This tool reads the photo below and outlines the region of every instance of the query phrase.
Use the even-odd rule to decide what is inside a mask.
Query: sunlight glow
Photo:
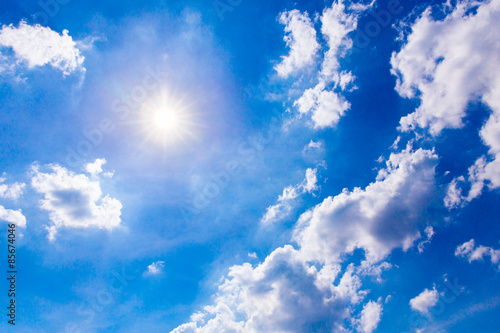
[[[174,111],[173,110],[165,109],[161,109],[157,111],[156,111],[153,118],[154,123],[155,127],[156,127],[161,130],[166,130],[174,128],[178,125],[178,117]]]
[[[165,151],[175,149],[181,144],[187,144],[196,140],[196,128],[199,127],[195,122],[194,101],[185,95],[181,95],[170,89],[164,88],[149,96],[143,103],[137,115],[138,117],[136,123],[141,124],[138,128],[142,134],[143,138],[142,144],[153,144],[162,147]]]

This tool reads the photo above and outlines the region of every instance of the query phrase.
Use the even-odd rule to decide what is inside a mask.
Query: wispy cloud
[[[266,212],[260,222],[265,225],[276,222],[286,217],[290,213],[293,208],[295,200],[301,195],[305,193],[311,193],[318,189],[317,180],[317,169],[307,168],[305,179],[300,184],[293,186],[289,186],[284,189],[282,194],[278,198],[278,203],[267,208]]]
[[[144,276],[153,276],[161,274],[163,271],[164,266],[165,268],[165,262],[163,261],[157,261],[148,266],[146,271],[144,274]]]

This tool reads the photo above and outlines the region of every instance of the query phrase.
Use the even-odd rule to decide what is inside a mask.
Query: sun
[[[196,141],[198,124],[195,121],[195,114],[194,112],[195,102],[184,96],[175,93],[166,89],[162,89],[156,94],[149,97],[142,104],[137,114],[138,118],[136,122],[141,125],[139,130],[144,137],[143,144],[147,144],[151,143],[161,146],[165,149],[175,149],[180,143],[185,144]]]
[[[175,111],[170,109],[164,108],[155,111],[153,115],[153,123],[155,128],[159,130],[167,130],[176,128],[179,124],[179,118]]]

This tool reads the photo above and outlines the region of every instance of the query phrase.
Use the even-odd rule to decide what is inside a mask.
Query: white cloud
[[[290,50],[289,55],[282,57],[282,62],[274,67],[275,69],[281,77],[287,77],[294,72],[306,66],[314,63],[315,56],[319,48],[319,45],[316,39],[316,31],[307,13],[308,12],[302,13],[299,10],[295,9],[294,10],[283,12],[278,21],[285,26],[285,35],[284,39]]]
[[[427,226],[424,231],[425,235],[426,235],[426,239],[419,243],[417,248],[419,253],[423,253],[425,245],[430,243],[435,233],[435,232],[432,226]]]
[[[7,209],[0,205],[0,219],[9,223],[13,223],[17,226],[22,228],[26,227],[26,219],[21,210],[15,210]]]
[[[293,105],[297,107],[300,114],[305,114],[312,112],[311,120],[313,120],[315,128],[333,127],[338,123],[340,119],[350,107],[350,103],[342,96],[332,91],[325,89],[325,82],[321,82],[316,85],[316,87],[307,89],[304,93]]]
[[[58,165],[50,165],[51,173],[43,173],[39,171],[38,167],[33,167],[33,176],[31,182],[32,187],[38,192],[43,194],[44,198],[40,203],[41,208],[50,212],[50,219],[54,225],[49,228],[49,235],[53,241],[56,231],[62,227],[73,228],[82,228],[95,227],[103,229],[111,230],[119,225],[121,221],[120,217],[122,205],[119,200],[112,198],[108,195],[102,198],[102,192],[98,181],[92,181],[83,174],[75,174]]]
[[[338,58],[344,56],[347,51],[352,47],[352,40],[347,37],[350,32],[356,30],[359,17],[361,12],[367,8],[360,8],[352,10],[347,10],[343,0],[333,2],[331,7],[324,10],[321,17],[322,26],[321,31],[327,41],[329,48],[325,55],[322,67],[321,75],[326,78],[333,79],[340,79],[339,74],[339,65]],[[348,76],[344,80],[352,78],[351,73],[343,73]]]
[[[204,316],[197,313],[196,320],[180,326],[171,332],[177,333],[196,332],[278,332],[341,331],[343,327],[342,323],[352,312],[351,306],[358,304],[366,293],[360,290],[361,282],[354,274],[354,269],[351,264],[341,276],[339,266],[324,266],[319,272],[315,266],[307,264],[303,259],[299,251],[288,245],[272,252],[265,261],[256,267],[246,264],[231,267],[228,277],[219,287],[214,304],[203,309]]]
[[[97,176],[101,173],[103,172],[102,166],[108,162],[103,158],[101,159],[96,159],[93,163],[89,163],[85,165],[85,171],[92,175],[93,176]]]
[[[145,275],[157,275],[161,273],[162,273],[165,263],[164,261],[158,261],[154,262],[150,265],[147,268],[147,272],[146,270]]]
[[[303,190],[305,192],[311,193],[316,190],[318,189],[317,180],[318,182],[317,175],[317,169],[313,169],[309,168],[306,171],[306,176],[305,183],[302,184]]]
[[[248,253],[248,257],[253,259],[257,259],[257,254],[254,252],[250,253]]]
[[[30,68],[38,66],[43,66],[48,64],[62,71],[65,76],[79,70],[84,70],[83,65],[84,58],[77,47],[71,36],[69,36],[67,30],[63,30],[62,35],[56,32],[47,27],[43,27],[37,24],[33,26],[29,25],[22,20],[17,28],[12,25],[6,26],[4,25],[0,31],[0,46],[11,48],[13,50],[18,62],[24,63]]]
[[[363,260],[360,264],[356,269],[356,273],[360,276],[369,276],[375,278],[376,281],[380,283],[383,282],[382,275],[383,271],[391,269],[393,267],[391,263],[385,262],[385,261],[378,264]]]
[[[464,198],[462,195],[462,190],[459,186],[459,182],[464,182],[465,180],[463,176],[459,176],[461,177],[454,178],[450,184],[448,185],[446,197],[444,199],[444,203],[447,208],[450,209],[457,207],[463,204],[464,200]]]
[[[311,193],[318,189],[317,180],[317,168],[313,169],[309,168],[306,171],[305,179],[299,184],[295,186],[289,186],[284,189],[282,194],[278,198],[278,203],[267,208],[266,212],[261,220],[261,223],[268,224],[278,221],[286,217],[290,213],[293,208],[294,200],[304,193]]]
[[[408,131],[418,127],[429,128],[431,134],[437,135],[445,128],[462,128],[469,101],[480,100],[492,110],[491,115],[480,131],[480,135],[483,141],[489,148],[489,158],[481,157],[476,164],[477,167],[473,191],[466,197],[461,197],[456,182],[450,185],[447,206],[452,207],[459,206],[463,200],[469,201],[480,193],[485,180],[492,189],[500,186],[500,74],[497,70],[500,66],[500,43],[496,32],[500,29],[500,0],[480,2],[461,0],[456,6],[443,20],[432,20],[431,10],[427,9],[414,24],[404,46],[399,53],[394,53],[391,60],[392,72],[398,76],[396,88],[400,95],[406,97],[420,97],[421,104],[416,111],[401,119],[401,130]],[[470,11],[475,6],[476,11]]]
[[[409,301],[410,307],[411,305],[412,310],[417,311],[424,314],[429,314],[429,309],[436,305],[439,299],[439,294],[435,287],[431,290],[425,289],[424,291],[414,298]]]
[[[433,199],[435,186],[434,176],[437,157],[432,151],[420,149],[414,152],[410,145],[400,153],[393,153],[386,163],[387,167],[379,171],[376,182],[370,184],[364,189],[356,188],[351,192],[346,189],[339,195],[327,198],[320,204],[300,217],[294,233],[294,239],[301,246],[301,250],[309,260],[328,262],[336,261],[343,252],[353,252],[357,248],[364,249],[369,262],[379,261],[389,254],[392,249],[399,247],[407,250],[420,235],[420,229],[431,217],[427,210]]]
[[[455,177],[448,186],[447,194],[444,200],[445,206],[450,210],[454,208],[461,207],[481,195],[485,182],[488,177],[486,174],[485,170],[488,164],[484,156],[476,160],[476,161],[468,170],[468,184],[463,176]],[[467,196],[461,194],[463,193],[462,185],[469,185],[469,190]]]
[[[5,184],[1,184],[6,180],[4,178],[0,178],[0,197],[2,198],[16,200],[22,196],[25,188],[27,186],[23,183],[19,183],[17,182],[9,185]]]
[[[470,262],[478,260],[484,260],[484,257],[490,257],[492,264],[499,264],[500,258],[500,250],[496,250],[490,247],[486,247],[481,245],[476,247],[474,239],[473,239],[460,245],[456,248],[455,252],[455,256],[465,258]]]
[[[324,148],[324,146],[323,142],[320,141],[316,142],[312,140],[311,140],[307,146],[305,147],[304,151],[305,151],[313,149],[320,149]]]
[[[334,198],[328,198],[321,204],[302,215],[295,230],[295,238],[299,248],[288,245],[275,250],[261,263],[255,267],[248,263],[231,267],[227,278],[220,284],[212,305],[204,307],[191,321],[176,328],[174,333],[224,331],[239,332],[298,332],[317,331],[340,332],[356,328],[368,332],[375,330],[378,325],[382,311],[381,300],[367,303],[360,312],[359,305],[369,291],[362,289],[361,276],[374,276],[379,282],[383,271],[392,267],[388,262],[376,263],[397,246],[407,250],[420,235],[419,228],[430,219],[424,210],[432,201],[434,185],[434,170],[437,157],[432,151],[420,149],[414,152],[409,145],[404,151],[392,154],[386,163],[387,167],[379,172],[376,182],[371,184],[364,190],[356,189],[352,192],[345,191]],[[340,263],[342,253],[350,252],[357,247],[365,249],[367,258],[357,267],[351,263],[343,272]],[[293,198],[307,187],[307,177],[302,184],[284,191],[282,197]]]
[[[335,127],[341,118],[350,107],[350,104],[341,93],[334,91],[337,87],[344,92],[355,79],[351,72],[345,71],[341,71],[339,63],[339,58],[343,57],[352,47],[352,40],[348,38],[348,34],[357,28],[357,22],[362,11],[369,7],[363,6],[357,6],[346,8],[344,1],[333,2],[331,7],[325,9],[321,16],[321,31],[327,42],[328,46],[328,50],[324,53],[324,57],[321,71],[318,77],[318,82],[315,87],[305,90],[301,97],[294,102],[294,105],[298,110],[301,115],[312,113],[311,117],[315,128],[320,128]],[[333,87],[329,86],[333,83]]]
[[[369,333],[373,332],[377,327],[381,319],[382,311],[382,304],[372,301],[371,301],[365,304],[361,313],[361,317],[358,322],[358,328],[360,332]]]
[[[499,60],[500,45],[497,41],[495,32],[499,26],[499,0],[493,0],[480,5],[476,15],[466,15],[467,10],[478,3],[467,1],[459,1],[456,9],[443,20],[434,21],[431,16],[431,10],[427,9],[415,23],[405,45],[399,53],[394,53],[391,60],[394,74],[398,76],[396,89],[404,97],[415,97],[419,91],[422,104],[416,111],[401,120],[401,127],[406,130],[415,126],[430,127],[431,133],[437,134],[444,128],[457,128],[463,126],[462,121],[468,101],[481,95],[486,95],[494,87],[495,75]]]
[[[104,172],[102,175],[104,176],[102,177],[111,178],[114,176],[114,171],[112,172]]]

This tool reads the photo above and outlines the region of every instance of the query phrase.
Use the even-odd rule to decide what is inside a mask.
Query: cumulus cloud
[[[158,261],[154,262],[150,265],[147,268],[147,272],[146,270],[145,275],[157,275],[161,273],[162,273],[165,263],[164,261]]]
[[[360,302],[367,292],[360,290],[361,283],[358,277],[354,275],[354,269],[351,264],[342,275],[339,266],[328,265],[318,271],[315,266],[305,263],[299,251],[288,245],[272,252],[265,261],[256,267],[246,264],[231,267],[228,277],[219,287],[219,292],[216,296],[214,304],[204,308],[201,315],[197,313],[196,320],[180,326],[171,332],[177,333],[198,332],[291,332],[323,331],[328,332],[342,331],[344,320],[350,316],[350,307]]]
[[[414,298],[409,301],[410,307],[411,305],[412,310],[417,311],[423,314],[429,314],[429,309],[436,305],[439,299],[439,294],[435,287],[431,290],[425,289],[424,291]]]
[[[107,163],[106,159],[102,158],[103,159],[96,159],[93,163],[89,163],[85,165],[85,171],[92,175],[93,176],[97,176],[103,172],[102,166]]]
[[[75,174],[58,165],[51,165],[47,167],[53,172],[48,173],[41,172],[38,167],[34,167],[31,182],[32,187],[38,192],[43,194],[44,198],[40,202],[40,207],[45,210],[49,211],[51,220],[53,224],[49,229],[49,238],[53,241],[57,231],[61,228],[85,228],[94,227],[104,229],[111,230],[119,225],[121,221],[120,217],[122,205],[119,200],[112,198],[108,195],[102,197],[102,192],[98,181],[92,181],[86,176],[82,174]]]
[[[486,247],[481,245],[476,247],[474,239],[473,239],[460,245],[456,248],[455,252],[455,256],[465,258],[471,263],[473,261],[482,260],[486,257],[489,257],[493,265],[494,264],[499,264],[500,258],[500,250],[496,250],[490,247]]]
[[[361,317],[358,321],[358,331],[366,333],[372,333],[377,327],[381,319],[382,313],[382,305],[377,302],[371,301],[365,304],[361,313]]]
[[[298,9],[284,12],[280,15],[279,22],[285,26],[285,35],[284,40],[290,49],[289,55],[282,57],[282,62],[274,67],[275,69],[281,77],[287,77],[294,72],[306,66],[314,63],[315,56],[320,46],[319,45],[316,39],[316,31],[307,13],[301,13]]]
[[[473,191],[467,197],[462,197],[457,185],[460,178],[450,185],[448,199],[446,203],[449,207],[458,206],[480,194],[486,180],[491,188],[500,188],[500,74],[497,70],[500,66],[500,45],[496,31],[500,30],[500,0],[493,0],[482,2],[461,0],[443,20],[434,20],[429,7],[411,27],[411,32],[405,39],[405,46],[397,53],[393,53],[391,60],[393,74],[397,76],[397,90],[401,96],[410,98],[417,97],[421,100],[420,106],[412,113],[402,118],[400,122],[403,132],[418,128],[429,128],[430,134],[437,135],[445,128],[461,128],[467,112],[467,106],[470,101],[480,100],[491,109],[490,117],[481,129],[480,134],[483,141],[489,148],[489,156],[478,159]]]
[[[26,186],[26,184],[17,182],[9,185],[3,183],[5,180],[5,178],[0,178],[0,198],[10,199],[12,200],[16,200],[22,196]]]
[[[371,262],[379,261],[389,254],[395,247],[400,247],[407,251],[420,236],[420,229],[431,217],[427,210],[433,199],[435,186],[434,177],[437,158],[433,151],[419,149],[414,152],[409,144],[406,149],[398,153],[391,154],[386,164],[386,168],[379,171],[376,181],[364,189],[356,188],[352,191],[345,190],[339,195],[327,198],[319,205],[303,214],[300,218],[294,232],[294,239],[301,246],[301,250],[309,259],[324,262],[336,261],[343,252],[351,252],[358,248],[364,249],[367,259]]]
[[[286,217],[290,213],[293,208],[294,202],[301,194],[307,193],[311,193],[318,189],[317,180],[317,169],[307,168],[305,179],[299,184],[295,186],[289,186],[284,189],[282,194],[278,198],[278,203],[267,208],[266,212],[261,220],[261,223],[266,224],[273,223]]]
[[[346,101],[344,97],[337,93],[326,89],[326,85],[325,82],[320,82],[313,88],[307,89],[304,93],[294,104],[297,107],[300,114],[305,114],[312,112],[311,120],[312,118],[315,128],[333,127],[338,123],[340,119],[350,107],[350,103]]]
[[[359,305],[369,292],[362,289],[362,276],[373,276],[379,281],[383,271],[392,267],[388,262],[379,262],[395,247],[409,248],[420,235],[420,229],[431,217],[426,211],[426,207],[432,203],[434,184],[434,170],[437,158],[433,151],[419,149],[414,151],[409,144],[405,150],[392,154],[386,163],[386,168],[379,171],[376,181],[364,189],[346,190],[335,197],[331,197],[302,215],[297,224],[294,235],[298,248],[286,245],[273,251],[264,261],[255,267],[248,263],[231,267],[227,278],[220,284],[213,304],[205,307],[188,323],[183,324],[172,331],[176,333],[221,331],[242,332],[303,332],[312,331],[339,332],[356,329],[371,333],[378,325],[382,312],[381,299],[376,302],[368,302],[360,312]],[[351,263],[342,272],[341,255],[352,251],[356,248],[364,249],[366,258],[358,267]],[[282,197],[295,197],[297,192],[285,191]],[[301,184],[307,188],[307,179]]]
[[[0,219],[9,223],[13,223],[20,227],[26,227],[26,219],[21,210],[15,210],[7,209],[0,205]]]
[[[43,27],[38,24],[32,26],[21,20],[18,27],[11,25],[6,26],[4,25],[0,31],[0,47],[12,49],[18,63],[26,64],[28,68],[40,66],[49,65],[61,71],[64,75],[68,75],[78,70],[84,70],[83,63],[84,59],[72,38],[69,34],[67,30],[63,30],[62,35],[56,32],[47,27]]]

